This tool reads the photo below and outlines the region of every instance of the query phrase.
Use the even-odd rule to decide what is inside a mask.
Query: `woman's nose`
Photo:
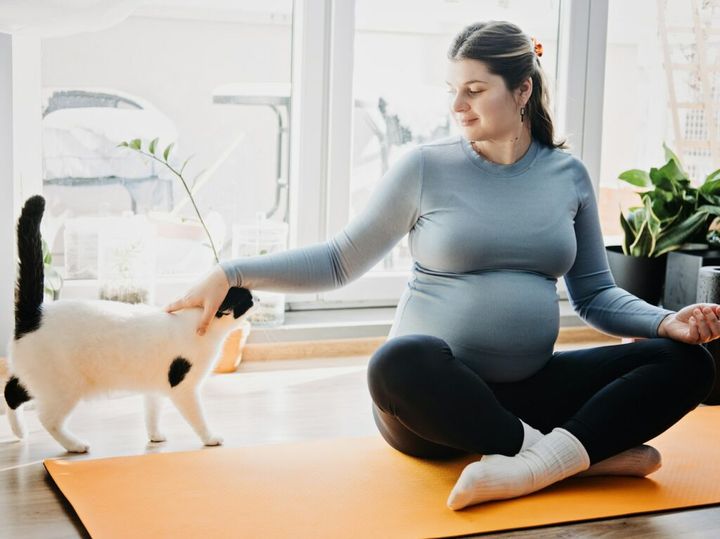
[[[451,107],[453,111],[458,112],[463,111],[467,109],[467,104],[460,93],[450,94],[451,102]]]

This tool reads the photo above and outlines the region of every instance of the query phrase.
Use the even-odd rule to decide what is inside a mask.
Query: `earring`
[[[526,113],[526,109],[523,105],[523,107],[521,107],[520,112],[521,118],[521,122],[524,122],[524,117]]]

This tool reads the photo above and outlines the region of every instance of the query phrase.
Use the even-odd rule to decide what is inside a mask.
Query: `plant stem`
[[[142,150],[134,149],[138,152],[164,165],[174,174],[179,178],[188,195],[189,199],[192,204],[210,243],[216,263],[219,263],[219,257],[214,243],[210,233],[201,215],[190,190],[186,182],[181,173],[177,171],[166,161],[160,159],[156,156]]]

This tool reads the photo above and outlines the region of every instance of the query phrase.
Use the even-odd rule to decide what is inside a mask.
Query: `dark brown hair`
[[[453,61],[471,59],[482,61],[491,73],[502,77],[508,90],[513,92],[528,78],[532,78],[533,86],[531,95],[526,105],[532,136],[544,145],[555,148],[567,148],[567,140],[555,141],[553,124],[550,111],[548,85],[538,57],[535,53],[533,41],[519,27],[512,23],[504,21],[488,21],[471,24],[458,33],[448,51],[448,59]]]

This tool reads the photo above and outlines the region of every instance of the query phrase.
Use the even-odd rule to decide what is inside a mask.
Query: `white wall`
[[[40,111],[37,105],[40,98],[40,46],[38,38],[30,32],[21,32],[14,35],[0,33],[0,356],[7,353],[6,347],[14,326],[13,308],[15,277],[15,222],[21,203],[28,197],[41,191],[40,145]]]

